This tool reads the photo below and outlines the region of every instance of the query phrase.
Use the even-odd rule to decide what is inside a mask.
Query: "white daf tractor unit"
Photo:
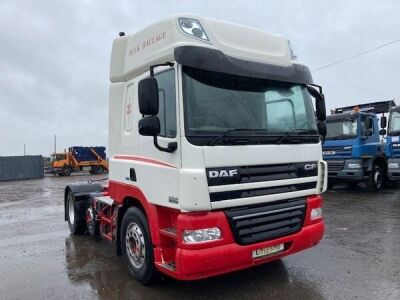
[[[320,195],[327,189],[327,167],[322,158],[321,139],[326,133],[324,96],[321,87],[314,85],[308,68],[296,62],[288,40],[253,28],[193,15],[183,15],[169,18],[131,35],[120,34],[113,44],[111,56],[109,106],[109,181],[106,187],[97,183],[81,183],[68,185],[65,190],[65,218],[73,234],[90,233],[115,242],[117,253],[122,255],[133,277],[146,285],[162,273],[181,280],[193,280],[231,272],[272,261],[317,245],[323,236],[322,199]]]

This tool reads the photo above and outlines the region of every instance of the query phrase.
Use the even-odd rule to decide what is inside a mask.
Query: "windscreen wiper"
[[[265,132],[268,130],[264,129],[244,129],[238,128],[236,129],[231,129],[224,131],[221,135],[217,136],[209,141],[208,144],[209,145],[215,145],[215,143],[224,138],[228,136],[233,132]],[[244,138],[244,136],[238,136],[238,138]]]
[[[299,128],[286,132],[278,139],[277,143],[278,145],[280,144],[286,139],[294,133],[316,133],[316,130],[312,129],[306,129]]]

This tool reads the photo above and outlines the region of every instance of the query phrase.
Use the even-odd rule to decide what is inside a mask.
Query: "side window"
[[[158,116],[160,121],[160,126],[161,128],[159,136],[172,138],[176,137],[177,130],[176,117],[176,101],[175,78],[175,69],[170,69],[170,70],[156,74],[155,77],[157,80],[159,91],[159,112]]]
[[[362,115],[361,118],[361,135],[364,136],[369,136],[373,134],[373,119],[372,117],[368,117],[364,115]],[[371,127],[369,128],[368,129],[368,124]]]

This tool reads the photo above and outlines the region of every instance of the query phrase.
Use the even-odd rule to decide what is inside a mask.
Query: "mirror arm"
[[[317,87],[319,89],[319,93],[322,95],[323,94],[322,87],[322,86],[315,84],[309,84],[311,83],[307,84],[314,87]]]
[[[172,62],[165,62],[167,63],[158,64],[150,66],[150,77],[154,77],[154,69],[155,67],[164,66],[168,66],[173,67],[174,65],[174,63]]]
[[[170,142],[168,143],[168,147],[166,148],[159,145],[158,142],[157,136],[154,136],[153,139],[154,145],[159,151],[171,153],[175,151],[177,148],[177,142]]]

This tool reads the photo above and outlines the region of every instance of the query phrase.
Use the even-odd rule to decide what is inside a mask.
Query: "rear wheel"
[[[384,181],[384,176],[382,170],[382,168],[378,165],[374,165],[372,170],[366,182],[367,190],[371,192],[376,192],[382,189]]]
[[[90,174],[103,174],[104,172],[104,167],[100,165],[95,165],[97,166],[92,166],[90,172]]]
[[[99,223],[97,219],[97,214],[95,209],[93,200],[90,200],[86,209],[85,216],[85,218],[87,229],[90,235],[95,236],[99,235]]]
[[[80,234],[84,233],[86,229],[86,225],[84,219],[83,221],[80,215],[80,210],[77,206],[74,195],[70,192],[69,192],[67,196],[66,206],[68,221],[69,228],[71,233],[74,234]]]
[[[67,166],[68,167],[64,167],[63,174],[66,176],[70,176],[72,172],[72,168]]]
[[[153,246],[151,240],[148,222],[142,211],[135,207],[131,207],[125,212],[121,225],[121,248],[124,259],[128,266],[129,273],[137,280],[143,284],[148,284],[154,281],[158,275],[154,265],[154,259]]]
[[[97,166],[96,170],[96,174],[103,174],[104,173],[104,169],[103,166]]]

